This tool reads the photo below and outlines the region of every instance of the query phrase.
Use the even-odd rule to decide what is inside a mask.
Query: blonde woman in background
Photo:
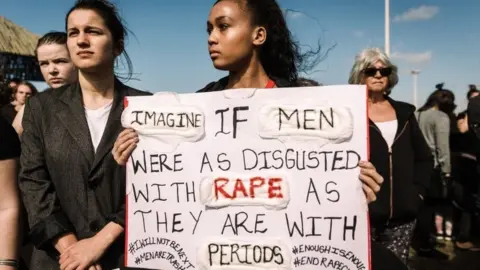
[[[393,64],[385,53],[376,48],[370,48],[358,53],[348,79],[350,84],[365,84],[368,91],[368,108],[370,143],[370,161],[385,180],[381,189],[377,194],[377,200],[369,204],[372,240],[385,246],[397,255],[406,266],[410,243],[415,225],[416,216],[428,186],[433,163],[432,156],[414,115],[415,107],[407,103],[396,101],[389,97],[392,90],[398,82],[397,67]]]

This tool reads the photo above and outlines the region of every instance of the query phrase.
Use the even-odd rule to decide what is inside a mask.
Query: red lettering
[[[215,190],[215,197],[218,201],[219,195],[218,197],[218,193],[220,193],[226,198],[232,198],[232,196],[231,196],[223,189],[225,186],[229,181],[229,179],[225,178],[218,178],[214,180]],[[220,184],[219,186],[219,182],[223,182],[223,184]]]
[[[282,195],[281,186],[278,184],[279,185],[274,185],[276,184],[283,181],[282,180],[281,178],[270,178],[268,182],[268,197],[271,198],[283,198],[283,193]]]
[[[241,179],[237,179],[235,185],[232,198],[237,198],[237,192],[242,192],[244,197],[248,197],[248,195],[242,180]]]
[[[256,189],[265,189],[266,179],[261,177],[253,177],[249,179],[249,190],[247,191],[245,183],[240,179],[236,179],[233,188],[225,188],[231,180],[227,178],[219,177],[214,180],[215,197],[218,201],[219,196],[228,199],[235,199],[240,196],[245,198],[249,197],[254,199],[256,196]],[[284,180],[281,178],[269,178],[268,181],[268,189],[267,191],[269,199],[276,198],[283,198],[281,183]]]
[[[259,188],[263,186],[265,183],[265,179],[261,177],[254,177],[250,179],[250,196],[251,198],[255,198],[255,188]],[[255,184],[255,182],[260,182],[257,184]]]

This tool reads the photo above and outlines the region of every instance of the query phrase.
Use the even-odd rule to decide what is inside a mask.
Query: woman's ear
[[[265,42],[267,38],[267,32],[265,28],[266,27],[256,27],[253,33],[253,44],[257,46],[263,45]]]

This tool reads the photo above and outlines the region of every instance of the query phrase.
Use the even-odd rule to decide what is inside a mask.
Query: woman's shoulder
[[[228,77],[224,77],[217,81],[214,81],[209,83],[203,88],[195,92],[197,93],[212,92],[216,91],[220,91],[225,90],[226,86],[228,82]]]
[[[196,93],[209,92],[211,92],[213,87],[216,83],[217,82],[211,82],[209,83],[204,87],[201,89],[196,91]]]
[[[124,91],[125,91],[126,96],[143,96],[154,95],[150,92],[146,91],[137,89],[127,85],[118,80],[116,80],[115,83],[115,88],[120,89],[121,89]]]
[[[417,108],[413,105],[409,103],[395,100],[387,96],[386,97],[387,100],[393,108],[397,115],[397,117],[399,116],[403,116],[407,118],[412,117],[416,117],[415,113]]]
[[[197,91],[196,92],[196,93],[209,92],[220,91],[225,90],[228,83],[228,76],[220,79],[220,80],[208,83],[205,87]],[[301,86],[294,83],[292,83],[285,79],[279,78],[272,78],[272,79],[275,83],[276,86],[280,88],[286,87],[290,87]]]
[[[387,96],[386,98],[389,102],[394,108],[404,110],[415,111],[416,109],[416,107],[412,104],[406,102],[393,99],[392,98]]]
[[[154,95],[150,92],[146,91],[133,88],[129,88],[129,93],[127,93],[131,96],[143,96]]]
[[[425,112],[428,112],[431,116],[432,118],[440,120],[448,120],[448,122],[450,118],[449,118],[448,114],[440,110],[436,109],[430,109]]]
[[[48,88],[29,98],[29,102],[30,104],[43,105],[47,104],[47,105],[53,102],[55,102],[56,99],[61,97],[65,92],[66,91],[74,86],[74,85],[69,84],[56,88]]]

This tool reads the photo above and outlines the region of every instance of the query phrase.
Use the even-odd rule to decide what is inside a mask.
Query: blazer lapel
[[[78,83],[69,86],[59,98],[62,104],[59,106],[58,113],[56,114],[62,124],[64,125],[87,159],[90,166],[93,162],[94,158],[94,151],[88,126],[86,119],[80,87]]]
[[[115,83],[114,99],[112,103],[112,107],[109,115],[105,129],[100,142],[97,148],[94,159],[93,164],[90,171],[90,175],[94,172],[97,167],[101,164],[104,157],[110,152],[113,147],[113,145],[123,128],[121,124],[121,115],[124,109],[123,102],[124,98],[126,95],[126,87],[121,82],[117,81]]]

